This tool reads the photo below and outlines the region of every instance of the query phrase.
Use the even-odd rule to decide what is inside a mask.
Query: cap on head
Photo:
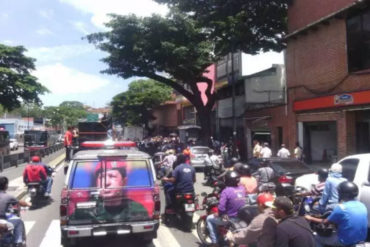
[[[95,175],[99,174],[98,173],[103,171],[103,163],[105,164],[105,169],[108,170],[117,170],[121,173],[122,177],[126,177],[126,173],[127,163],[123,161],[105,161],[107,162],[100,162],[96,165],[95,170]]]
[[[331,172],[338,173],[342,173],[342,165],[338,163],[334,163],[334,165],[333,163],[330,169]]]
[[[274,196],[270,193],[262,193],[258,195],[257,199],[257,203],[260,205],[262,205],[270,207],[273,205],[274,200]]]
[[[39,156],[32,156],[31,161],[37,163],[35,162],[40,162],[41,160]]]

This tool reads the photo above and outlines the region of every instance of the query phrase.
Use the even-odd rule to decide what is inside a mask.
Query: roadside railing
[[[0,156],[0,171],[2,171],[7,168],[14,166],[16,166],[16,167],[20,164],[27,162],[29,162],[31,157],[35,155],[38,155],[42,157],[46,156],[55,152],[63,148],[64,148],[63,142],[49,147],[37,150],[28,151],[26,150],[22,153],[11,154],[3,156]]]

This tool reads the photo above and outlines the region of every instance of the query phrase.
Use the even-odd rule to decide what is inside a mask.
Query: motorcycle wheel
[[[209,236],[209,232],[206,223],[206,219],[202,218],[199,218],[196,225],[197,231],[198,236],[201,242],[206,246],[208,246],[212,244],[211,240]]]
[[[183,218],[183,227],[186,232],[190,232],[192,231],[193,223],[193,214],[191,213],[192,214],[188,213],[185,213],[182,218]]]

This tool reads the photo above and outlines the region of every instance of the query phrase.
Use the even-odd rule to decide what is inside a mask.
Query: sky
[[[108,66],[99,60],[108,55],[98,50],[84,38],[88,34],[106,30],[104,24],[109,20],[106,14],[111,13],[126,15],[132,13],[142,16],[147,16],[153,13],[164,15],[169,11],[166,7],[157,4],[151,0],[23,0],[0,0],[0,43],[12,46],[21,45],[28,50],[26,55],[36,59],[36,70],[32,72],[39,80],[45,86],[51,91],[47,95],[40,96],[45,106],[58,105],[65,100],[76,100],[93,107],[103,107],[109,104],[115,95],[127,90],[128,84],[137,78],[132,78],[125,80],[112,75],[99,73]],[[283,63],[283,54],[269,53],[256,56],[242,55],[247,63],[243,63],[243,75],[252,74],[270,67],[274,63]]]
[[[36,70],[32,72],[39,80],[39,82],[48,88],[51,92],[40,97],[45,106],[58,105],[65,100],[76,100],[93,107],[103,107],[110,103],[113,96],[126,90],[129,83],[136,78],[124,80],[115,76],[99,73],[108,66],[99,60],[107,55],[98,50],[84,38],[88,34],[105,30],[104,24],[108,21],[107,13],[126,14],[132,13],[142,16],[147,16],[153,13],[163,14],[167,13],[167,8],[159,5],[150,0],[22,0],[0,0],[0,43],[12,46],[21,45],[28,50],[26,55],[36,59]]]

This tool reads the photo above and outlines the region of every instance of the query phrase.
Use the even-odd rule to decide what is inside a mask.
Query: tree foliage
[[[70,126],[75,126],[78,124],[79,120],[84,118],[87,116],[87,112],[84,108],[82,103],[77,101],[64,101],[58,106],[57,107],[53,106],[45,107],[44,111],[45,117],[49,118],[50,120],[51,125],[54,127],[60,128]]]
[[[209,33],[209,37],[215,45],[215,52],[219,55],[225,55],[231,51],[240,50],[250,54],[255,54],[261,51],[275,50],[280,51],[285,45],[283,38],[286,31],[287,19],[287,12],[289,0],[188,0],[155,0],[156,2],[166,4],[173,9],[178,9],[192,18]]]
[[[154,117],[151,114],[151,110],[159,105],[164,102],[171,99],[171,95],[173,90],[169,87],[159,83],[153,80],[137,80],[130,83],[129,88],[127,91],[119,94],[114,97],[111,103],[112,107],[112,114],[115,121],[118,121],[125,125],[143,125],[148,126],[148,122]]]
[[[102,60],[109,66],[103,72],[125,78],[136,76],[150,78],[171,87],[188,99],[197,110],[204,136],[209,135],[210,115],[215,102],[215,95],[212,91],[213,80],[204,76],[205,70],[229,52],[239,50],[251,53],[272,49],[278,50],[282,48],[282,35],[285,29],[285,19],[286,6],[285,1],[241,0],[158,0],[158,2],[167,3],[171,8],[170,13],[165,17],[154,15],[147,17],[111,15],[111,19],[106,25],[109,31],[91,34],[87,36],[88,41],[95,44],[98,48],[109,55]],[[207,86],[205,93],[208,103],[204,104],[197,86],[198,82],[205,82]]]
[[[20,107],[22,101],[40,105],[41,101],[39,95],[49,91],[38,82],[36,77],[32,76],[29,71],[35,70],[34,59],[23,55],[26,50],[24,47],[20,46],[13,47],[0,44],[0,103],[5,109],[10,110]]]

